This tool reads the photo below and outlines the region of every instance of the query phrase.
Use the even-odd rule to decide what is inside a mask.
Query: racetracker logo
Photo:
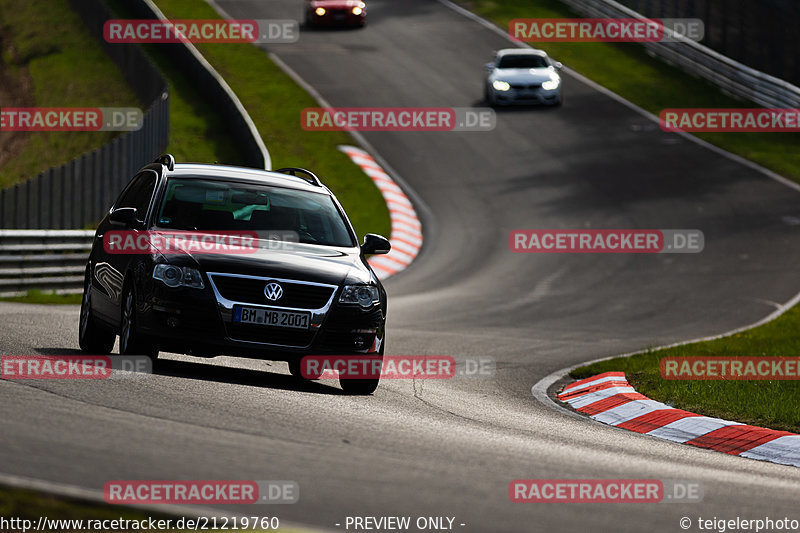
[[[701,230],[639,230],[603,229],[601,230],[514,230],[509,235],[509,246],[512,252],[519,253],[700,253],[704,247],[704,236]]]
[[[266,239],[260,242],[258,233],[254,231],[236,232],[185,232],[120,230],[106,232],[103,236],[103,246],[107,254],[179,254],[183,253],[200,254],[253,254],[262,247],[266,248],[281,247],[283,242],[289,241]]]
[[[305,108],[301,114],[301,127],[308,131],[409,131],[413,132],[430,131],[492,131],[496,125],[496,115],[492,108],[402,108],[380,107],[378,108]]]
[[[354,379],[449,379],[456,375],[457,367],[455,359],[450,356],[426,356],[422,355],[406,356],[357,355],[359,356],[304,356],[301,361],[301,373],[305,379],[333,379],[337,378]]]
[[[511,482],[508,487],[509,500],[516,503],[696,503],[702,501],[704,490],[700,483],[692,481],[663,481],[652,479],[519,479]]]
[[[669,132],[800,132],[800,109],[713,109],[695,108],[693,109],[664,109],[659,116],[660,129]]]
[[[0,110],[0,130],[9,131],[58,131],[63,132],[86,131],[136,131],[142,127],[143,115],[142,110],[135,108],[75,108],[37,107],[15,108],[5,107]]]
[[[200,20],[170,20],[134,19],[126,20],[116,19],[106,21],[104,25],[104,39],[110,43],[178,43],[182,42],[203,43],[291,43],[299,40],[299,23],[295,20],[224,20],[220,19]]]
[[[660,360],[660,373],[662,378],[666,380],[800,380],[800,357],[742,357],[720,356],[700,356],[698,357],[665,357]]]
[[[70,356],[66,355],[48,356],[38,355],[34,356],[12,355],[0,356],[0,378],[8,380],[48,379],[83,380],[98,380],[152,373],[152,362],[150,358],[145,356]]]
[[[701,19],[628,19],[596,18],[562,19],[548,18],[546,19],[515,19],[510,22],[508,32],[512,39],[526,42],[671,42],[688,39],[698,41],[703,39],[705,26]]]
[[[110,481],[104,485],[104,500],[110,504],[282,504],[292,504],[299,501],[299,484],[294,481],[222,481],[216,480],[210,481],[149,480],[135,481]]]

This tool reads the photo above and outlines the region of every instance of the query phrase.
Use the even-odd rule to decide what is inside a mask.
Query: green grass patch
[[[716,87],[705,81],[691,76],[648,55],[642,46],[634,43],[529,43],[533,46],[546,50],[550,55],[587,77],[656,115],[666,108],[726,108],[759,107],[752,103],[740,101],[725,95]],[[697,133],[696,136],[731,152],[747,158],[800,183],[800,133]],[[516,18],[571,18],[580,16],[557,0],[457,0],[461,5],[507,29],[510,21]]]
[[[569,374],[577,380],[608,371],[624,371],[629,382],[641,393],[653,399],[689,411],[755,425],[800,433],[800,410],[796,404],[800,395],[800,381],[675,381],[661,379],[659,364],[662,357],[713,356],[751,356],[755,357],[776,356],[792,357],[800,355],[800,307],[795,306],[777,319],[766,324],[725,338],[639,354],[629,357],[620,357],[578,368]]]
[[[122,506],[94,503],[27,490],[0,487],[0,516],[7,519],[12,517],[32,521],[29,531],[37,526],[40,516],[52,520],[84,520],[83,527],[67,526],[57,529],[61,533],[78,533],[79,531],[107,529],[111,526],[110,522],[102,528],[90,528],[87,521],[124,520],[170,520],[169,525],[175,527],[180,517],[152,512],[144,512]],[[110,529],[108,531],[151,531],[149,527],[142,528]],[[286,533],[300,533],[305,530],[281,527],[278,531]],[[239,522],[240,529],[260,533],[268,530],[241,527]],[[162,531],[188,531],[184,529],[165,529]],[[217,526],[221,529],[223,519],[217,519]],[[3,529],[3,531],[23,531],[19,529]],[[233,522],[229,519],[228,528],[232,529]],[[214,524],[209,519],[208,530]]]
[[[347,212],[358,234],[373,232],[388,236],[390,232],[390,221],[387,207],[380,193],[371,180],[336,147],[342,144],[353,144],[353,139],[345,132],[307,132],[300,127],[301,109],[318,106],[317,102],[276,66],[262,50],[251,44],[196,44],[203,55],[225,79],[240,99],[256,125],[271,155],[273,168],[299,166],[315,172],[336,195]],[[207,3],[193,0],[158,0],[157,4],[170,19],[203,19],[220,18]]]
[[[223,118],[198,92],[192,80],[186,78],[181,75],[182,67],[176,64],[160,49],[159,45],[142,45],[145,51],[157,66],[170,86],[170,132],[167,150],[180,162],[191,162],[241,164],[243,157],[232,138],[227,133]],[[106,0],[107,5],[121,18],[135,18],[124,0]]]
[[[81,294],[57,294],[51,291],[34,290],[29,290],[24,296],[10,297],[6,297],[0,298],[0,301],[17,303],[40,304],[73,305],[77,305],[81,303]]]
[[[27,105],[42,107],[110,107],[141,106],[135,95],[128,87],[120,71],[89,33],[80,17],[71,9],[67,0],[0,0],[0,15],[2,40],[1,61],[6,84],[16,87],[15,92],[26,92]],[[0,169],[0,188],[23,181],[53,166],[57,166],[110,141],[118,133],[114,132],[33,132],[24,134],[26,139],[18,154],[14,154]]]

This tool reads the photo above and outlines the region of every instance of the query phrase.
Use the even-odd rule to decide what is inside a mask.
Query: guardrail
[[[664,31],[675,38],[675,42],[654,42],[642,43],[648,51],[687,72],[707,80],[734,96],[751,101],[768,108],[800,108],[800,87],[742,64],[690,39],[675,34],[668,30]],[[648,19],[645,16],[612,0],[560,0],[582,16],[596,18],[627,18]]]
[[[32,289],[47,291],[53,291],[60,294],[81,294],[86,265],[95,232],[86,230],[0,230],[0,297],[22,296]]]

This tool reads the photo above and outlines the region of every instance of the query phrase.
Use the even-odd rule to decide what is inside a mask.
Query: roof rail
[[[170,154],[166,153],[161,155],[154,160],[153,163],[159,163],[167,167],[169,171],[174,171],[175,161],[174,157]]]
[[[306,169],[301,168],[297,167],[286,167],[272,171],[274,172],[281,173],[290,175],[301,179],[315,186],[322,187],[322,184],[318,177],[312,172]],[[304,174],[305,176],[300,175],[299,177],[297,174],[298,172]]]

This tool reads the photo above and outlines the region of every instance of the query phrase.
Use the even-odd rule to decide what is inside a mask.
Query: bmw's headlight
[[[380,302],[380,294],[377,286],[371,285],[346,285],[343,289],[338,302],[345,304],[357,304],[364,308],[368,308]]]
[[[496,80],[492,83],[492,87],[496,90],[501,91],[508,91],[510,88],[510,84],[507,82],[500,80]]]
[[[356,6],[352,8],[352,14],[355,15],[360,15],[363,11],[364,10],[360,7]]]
[[[205,288],[200,272],[195,269],[187,267],[182,267],[166,264],[156,264],[152,275],[154,279],[162,281],[166,285],[170,287],[178,287],[180,286],[201,289]]]
[[[560,84],[560,79],[556,77],[555,77],[550,80],[549,80],[542,83],[542,88],[545,90],[554,90],[558,88]]]
[[[317,16],[324,16],[326,12],[325,8],[321,7],[317,7],[319,8],[316,8],[315,13]]]

